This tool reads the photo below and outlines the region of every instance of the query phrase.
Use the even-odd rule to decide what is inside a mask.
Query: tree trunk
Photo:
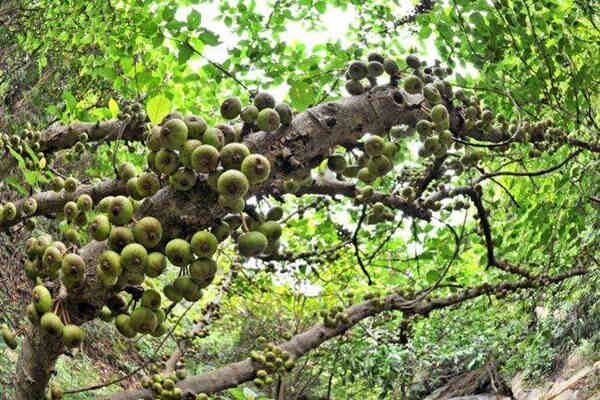
[[[55,363],[62,352],[63,346],[62,341],[50,337],[41,331],[37,326],[30,327],[23,339],[22,347],[16,368],[16,400],[21,400],[44,399],[45,391],[48,382],[54,369]]]

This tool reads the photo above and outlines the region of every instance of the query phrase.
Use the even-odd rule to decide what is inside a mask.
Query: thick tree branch
[[[386,311],[402,311],[405,316],[417,314],[427,316],[434,310],[452,306],[483,295],[503,294],[521,289],[532,288],[559,282],[572,277],[587,274],[587,269],[575,269],[550,277],[538,277],[515,282],[507,282],[495,285],[485,284],[465,290],[454,295],[428,300],[414,301],[408,300],[396,293],[380,299],[369,300],[346,309],[345,313],[348,317],[349,322],[329,329],[320,323],[278,345],[283,349],[297,358],[318,347],[329,339],[339,336],[364,319]],[[201,375],[191,377],[179,382],[178,386],[184,391],[195,393],[215,393],[236,386],[254,379],[258,370],[263,367],[249,359],[245,359]],[[137,390],[123,392],[103,398],[107,400],[127,400],[152,399],[152,393],[147,390]]]
[[[92,123],[81,122],[68,125],[57,125],[49,128],[43,132],[40,142],[40,150],[46,153],[71,147],[77,143],[82,133],[87,133],[89,141],[103,141],[126,140],[138,141],[144,139],[144,125],[137,123],[130,123],[126,121],[114,120]]]
[[[78,142],[82,133],[87,133],[89,141],[97,142],[118,140],[135,141],[143,140],[144,136],[144,125],[139,123],[130,123],[126,121],[114,120],[93,123],[83,122],[79,122],[68,125],[55,125],[45,130],[42,134],[40,140],[40,151],[45,153],[50,154],[59,150],[70,148]],[[10,171],[16,167],[16,160],[11,156],[7,156],[0,164],[0,178],[5,177]]]
[[[97,184],[81,185],[75,192],[70,193],[63,190],[59,192],[50,191],[40,192],[31,196],[35,199],[38,205],[37,211],[31,215],[24,215],[21,211],[14,220],[0,222],[0,229],[15,225],[32,216],[41,215],[49,215],[61,212],[68,201],[75,201],[81,194],[88,194],[96,202],[109,195],[122,195],[127,194],[126,184],[123,181],[107,179]],[[18,210],[22,210],[22,205],[26,199],[20,199],[14,203]]]

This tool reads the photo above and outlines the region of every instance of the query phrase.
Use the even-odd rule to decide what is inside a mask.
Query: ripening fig
[[[56,272],[60,269],[62,262],[63,255],[59,249],[54,246],[48,246],[44,251],[42,258],[42,265],[46,270],[51,272],[52,274]]]
[[[202,137],[202,142],[207,145],[213,146],[218,150],[222,148],[225,143],[224,133],[219,129],[215,127],[211,127],[206,130]]]
[[[222,144],[226,144],[239,141],[241,137],[241,126],[238,124],[233,126],[228,124],[218,124],[214,126],[223,133],[224,143]]]
[[[390,136],[396,139],[398,139],[403,138],[406,134],[407,128],[403,125],[395,125],[390,128],[389,132]]]
[[[361,61],[353,61],[348,65],[347,72],[351,79],[359,81],[367,77],[368,71],[367,65]]]
[[[61,270],[61,278],[64,284],[69,288],[76,286],[82,282],[84,278],[85,268],[85,262],[78,254],[71,253],[64,256],[62,261]]]
[[[399,67],[395,61],[389,58],[385,59],[383,64],[385,72],[389,75],[392,76],[399,76],[400,72],[400,71]]]
[[[244,123],[251,123],[255,122],[258,116],[259,110],[257,107],[253,105],[249,105],[242,110],[240,114],[240,117]]]
[[[419,134],[419,135],[426,136],[431,134],[433,129],[433,125],[430,121],[424,120],[419,120],[416,125],[416,129]]]
[[[240,114],[242,107],[242,103],[238,97],[230,97],[224,101],[221,105],[220,110],[222,116],[226,119],[235,119]]]
[[[165,175],[169,175],[176,171],[179,166],[179,159],[177,153],[171,150],[166,149],[162,149],[157,152],[154,161],[154,165],[157,171],[158,172]]]
[[[207,231],[197,231],[192,237],[190,241],[191,248],[195,255],[199,257],[211,257],[216,251],[218,246],[218,242],[216,237],[211,233]]]
[[[275,101],[274,97],[270,94],[266,92],[260,92],[255,96],[254,101],[254,105],[260,110],[267,108],[274,108],[275,106]]]
[[[126,224],[130,221],[133,214],[133,206],[131,202],[127,197],[123,196],[116,196],[111,203],[109,209],[108,216],[111,223],[117,225],[121,226]]]
[[[375,135],[370,135],[364,144],[364,151],[371,157],[380,156],[383,152],[385,145],[385,141],[382,137]]]
[[[419,56],[413,55],[415,54],[411,54],[406,57],[406,62],[409,67],[416,70],[420,68],[421,67],[421,63],[418,57]]]
[[[201,141],[196,139],[188,139],[179,153],[180,159],[182,165],[188,168],[192,168],[191,161],[191,155],[196,148],[203,144]]]
[[[125,163],[120,164],[117,170],[118,178],[124,182],[126,182],[137,175],[137,173],[136,169],[134,165],[128,162],[123,162]]]
[[[123,269],[128,271],[137,272],[143,271],[146,262],[147,254],[147,250],[141,244],[137,243],[130,243],[123,248],[120,254],[120,259],[121,265]]]
[[[152,128],[146,137],[146,146],[147,146],[149,150],[156,152],[156,151],[160,150],[161,146],[160,134],[161,128],[161,127],[157,125],[152,127]]]
[[[355,80],[349,80],[345,83],[345,87],[347,91],[350,95],[359,95],[365,92],[365,88],[361,81]]]
[[[227,170],[218,177],[217,184],[217,189],[219,194],[229,199],[241,198],[248,192],[249,186],[248,178],[242,172],[235,170]]]
[[[378,177],[386,175],[387,173],[391,171],[393,167],[393,163],[384,155],[373,157],[369,160],[367,167],[371,175]]]
[[[181,293],[186,300],[191,301],[195,301],[199,300],[202,296],[202,291],[198,285],[188,276],[181,276],[176,279],[173,284],[177,291]]]
[[[100,256],[96,269],[96,273],[102,282],[104,286],[113,286],[117,283],[122,271],[121,266],[121,258],[119,254],[111,250],[105,250]]]
[[[413,188],[409,186],[406,187],[401,190],[401,195],[408,200],[412,200],[414,198],[415,194]]]
[[[248,257],[255,256],[263,252],[266,248],[268,244],[268,240],[266,236],[261,232],[256,231],[252,231],[242,234],[238,239],[238,249],[241,255]]]
[[[208,127],[206,121],[201,117],[193,115],[185,116],[184,122],[188,129],[188,139],[200,139]]]
[[[220,207],[224,209],[228,213],[241,213],[245,208],[245,200],[242,198],[229,198],[219,195],[218,199],[218,203]]]
[[[98,262],[98,269],[106,273],[114,275],[120,275],[122,269],[121,266],[121,256],[114,251],[110,250],[105,250],[100,254]]]
[[[152,277],[156,277],[160,276],[167,266],[166,257],[162,253],[158,252],[153,252],[147,255],[146,263],[144,268],[144,272],[147,276]]]
[[[132,232],[128,227],[124,227],[116,226],[111,229],[108,239],[109,246],[114,250],[119,252],[127,245],[134,242],[134,236]]]
[[[165,248],[165,254],[168,259],[173,265],[181,267],[188,265],[192,259],[192,252],[190,244],[186,241],[180,238],[176,238],[168,242]]]
[[[228,222],[222,221],[217,225],[217,226],[212,229],[212,232],[215,236],[219,242],[221,242],[227,238],[231,232],[231,227]]]
[[[86,212],[91,210],[93,206],[93,200],[90,195],[86,194],[81,194],[78,198],[76,203],[79,211]]]
[[[373,174],[372,175],[367,167],[364,167],[359,170],[357,174],[357,178],[361,181],[367,184],[371,184],[377,178]]]
[[[119,332],[124,336],[128,338],[132,338],[136,336],[136,331],[132,328],[129,315],[123,314],[119,314],[115,319],[115,324]]]
[[[41,285],[37,285],[32,292],[32,302],[38,314],[43,314],[47,312],[52,308],[53,300],[49,290],[45,286]]]
[[[143,284],[145,280],[145,276],[142,270],[130,270],[124,272],[119,279],[120,282],[127,285],[139,286]]]
[[[197,180],[197,175],[191,170],[184,167],[180,168],[174,173],[169,177],[169,182],[172,187],[179,191],[188,191],[192,189],[195,185]]]
[[[398,146],[394,143],[390,142],[386,142],[385,147],[384,145],[383,155],[387,157],[388,159],[393,160],[394,157],[398,150]]]
[[[40,325],[43,330],[48,334],[53,337],[60,338],[63,336],[64,326],[62,322],[58,316],[54,313],[50,312],[45,312],[42,316],[40,320]]]
[[[449,120],[449,114],[447,108],[442,104],[438,104],[431,108],[431,118],[434,124],[438,125],[444,122]]]
[[[280,117],[278,113],[274,109],[270,108],[265,108],[260,111],[258,115],[256,123],[259,129],[269,133],[278,129],[281,123]]]
[[[190,157],[190,164],[194,171],[201,173],[208,173],[216,170],[219,162],[219,152],[214,146],[203,144],[194,149]]]
[[[279,103],[275,108],[275,110],[278,114],[280,119],[280,123],[285,126],[289,126],[291,124],[293,116],[293,113],[292,109],[290,105],[286,103]]]
[[[265,157],[259,154],[252,154],[246,157],[245,157],[241,165],[241,170],[248,180],[250,184],[259,184],[267,180],[271,172],[271,168],[269,160]]]
[[[88,231],[90,235],[94,240],[98,241],[102,241],[106,240],[109,236],[111,228],[110,222],[107,216],[103,214],[99,214],[88,224]]]
[[[36,213],[38,206],[38,204],[35,198],[31,197],[30,197],[23,202],[22,206],[23,214],[27,216],[30,216]]]
[[[379,53],[375,52],[372,52],[368,54],[367,59],[370,62],[375,61],[379,62],[383,64],[384,60],[384,56]]]
[[[138,190],[138,179],[136,175],[135,177],[134,177],[127,181],[127,192],[131,198],[136,200],[140,200],[144,198]]]
[[[423,90],[423,94],[426,99],[432,104],[436,104],[440,103],[442,99],[440,93],[437,88],[433,85],[432,84],[428,84],[424,86]]]
[[[207,287],[213,280],[215,276],[217,270],[217,266],[216,262],[212,258],[202,258],[198,259],[191,264],[189,268],[190,276],[194,282],[198,285],[200,289]]]
[[[160,133],[160,137],[162,146],[170,150],[178,150],[182,148],[186,141],[188,137],[188,130],[187,126],[183,120],[174,118],[168,121],[162,126]]]
[[[141,303],[142,307],[145,307],[152,310],[156,310],[160,307],[161,303],[161,297],[160,293],[155,290],[151,289],[146,289],[143,293],[141,299]]]
[[[26,313],[27,317],[30,321],[32,324],[37,325],[40,321],[40,315],[37,311],[34,304],[32,303],[31,303],[27,305],[26,309]]]
[[[96,211],[100,212],[101,213],[108,213],[109,211],[110,205],[112,202],[114,198],[114,196],[108,196],[101,199],[96,206]]]
[[[275,206],[268,211],[266,215],[266,219],[270,221],[278,221],[282,219],[283,215],[283,208],[279,207],[280,206]]]
[[[13,221],[17,216],[17,209],[14,203],[10,202],[8,202],[3,206],[2,213],[2,219],[5,221]]]
[[[247,146],[241,143],[229,143],[222,148],[218,157],[220,158],[221,164],[225,169],[240,169],[243,160],[249,155],[250,155],[250,151]]]
[[[62,177],[58,176],[54,176],[51,180],[50,185],[51,189],[56,192],[60,192],[64,187],[64,180]]]
[[[67,192],[71,193],[76,191],[79,184],[79,182],[76,178],[72,177],[68,177],[64,182],[64,190]]]
[[[368,77],[371,78],[376,78],[380,76],[384,73],[384,66],[381,62],[377,61],[370,61],[367,66],[368,72]]]
[[[137,307],[131,314],[129,321],[129,324],[133,330],[139,333],[143,333],[148,334],[155,330],[157,325],[157,318],[155,314],[149,308],[143,307]]]
[[[82,344],[85,337],[85,331],[80,327],[76,325],[70,324],[66,324],[63,329],[63,342],[67,348],[74,348],[78,347]]]
[[[137,191],[141,197],[146,198],[144,197],[149,197],[155,194],[160,188],[160,183],[158,177],[153,173],[147,172],[149,173],[144,173],[139,176],[136,181],[137,185]]]
[[[421,79],[417,76],[413,75],[410,75],[404,82],[404,90],[410,94],[414,94],[413,95],[422,93],[423,89],[423,83]]]
[[[3,324],[1,328],[0,327],[0,332],[4,342],[11,349],[16,349],[18,345],[16,333],[11,330],[7,325]]]
[[[167,298],[171,301],[176,303],[182,300],[183,296],[182,293],[177,290],[172,284],[168,284],[163,287],[163,292]]]
[[[162,226],[159,220],[151,216],[147,216],[136,222],[133,228],[134,240],[143,246],[148,249],[156,247],[161,241],[163,233]]]

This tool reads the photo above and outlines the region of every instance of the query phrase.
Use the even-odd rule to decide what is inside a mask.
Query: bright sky
[[[323,30],[314,30],[301,21],[290,21],[287,25],[287,31],[282,34],[282,40],[288,43],[302,42],[308,49],[325,41],[338,41],[349,46],[348,35],[348,24],[343,21],[355,21],[359,18],[355,6],[349,5],[346,10],[329,6],[321,18]],[[177,13],[177,18],[184,21],[191,9],[196,9],[202,16],[202,24],[205,28],[218,34],[222,43],[216,46],[206,46],[203,51],[206,57],[217,62],[224,62],[228,55],[228,49],[236,47],[240,37],[231,33],[219,18],[221,14],[218,8],[218,2],[213,2],[181,8]],[[414,35],[406,29],[402,34],[401,39],[406,48],[425,46],[428,61],[432,61],[440,56],[436,49],[432,37],[420,46]],[[396,7],[398,16],[403,16],[410,12],[414,6],[413,1],[403,0]],[[270,15],[273,1],[256,0],[256,10],[265,15]],[[277,88],[269,89],[278,98],[284,98],[290,88],[285,84]],[[201,68],[207,61],[200,59],[196,59],[191,62],[191,67]],[[458,71],[462,73],[476,73],[472,67]]]

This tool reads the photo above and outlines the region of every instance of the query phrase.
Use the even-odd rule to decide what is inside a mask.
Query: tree
[[[57,358],[84,340],[86,323],[100,319],[111,321],[123,336],[151,335],[169,340],[176,325],[166,318],[182,302],[192,307],[219,274],[224,287],[254,264],[281,265],[298,260],[325,268],[337,256],[349,270],[342,276],[361,282],[356,290],[365,297],[346,307],[331,306],[305,330],[265,346],[260,344],[242,360],[196,376],[168,376],[186,348],[184,339],[155,382],[142,378],[142,388],[113,394],[110,399],[168,398],[215,393],[251,381],[262,387],[295,367],[293,362],[328,340],[343,335],[364,319],[388,312],[406,319],[423,316],[484,296],[513,299],[513,292],[547,289],[570,278],[592,274],[598,236],[586,230],[585,220],[595,214],[598,142],[593,86],[581,90],[581,99],[554,87],[560,71],[543,55],[549,76],[530,88],[544,94],[525,106],[521,92],[491,88],[483,99],[472,89],[456,88],[470,84],[442,62],[428,62],[411,53],[354,48],[338,55],[330,48],[329,66],[343,71],[335,77],[314,77],[311,57],[266,43],[239,42],[249,52],[220,64],[210,60],[199,74],[190,72],[187,61],[219,38],[211,31],[198,27],[201,17],[192,9],[184,22],[177,18],[174,4],[72,3],[49,11],[42,0],[33,10],[9,2],[2,13],[32,24],[31,12],[46,24],[63,17],[66,28],[37,34],[44,38],[1,36],[25,54],[39,46],[59,82],[45,86],[51,99],[55,89],[68,87],[84,95],[88,83],[96,92],[80,104],[70,90],[63,90],[64,109],[49,109],[65,121],[2,135],[4,185],[20,198],[2,203],[0,227],[7,232],[33,226],[35,218],[55,217],[61,229],[27,239],[22,270],[31,280],[31,304],[26,307],[30,322],[17,329],[22,339],[16,370],[16,399],[59,397],[61,389],[48,385]],[[320,250],[293,244],[294,237],[309,241],[301,225],[286,224],[285,214],[295,204],[303,211],[319,210],[323,197],[331,207],[340,204],[347,209],[342,226],[335,226],[332,215],[321,214],[330,229]],[[236,73],[248,62],[263,70],[302,60],[306,79],[293,77],[294,69],[273,72],[273,85],[289,79],[291,105],[276,98]],[[426,248],[415,257],[424,264],[408,265],[390,256],[409,247],[395,235],[406,219],[414,242]],[[545,216],[533,215],[543,203],[558,202],[560,221],[555,233],[547,220],[540,233],[534,224]],[[227,79],[229,98],[202,87],[202,80],[217,76]],[[395,22],[396,27],[431,16],[432,2],[424,2],[411,15]],[[64,165],[63,158],[76,164],[83,156],[101,165],[80,174]],[[274,8],[266,23],[278,37],[287,17]],[[444,56],[452,45],[447,21],[440,19],[437,29],[447,44],[439,46]],[[92,51],[119,62],[118,68],[97,64],[86,56]],[[153,68],[173,70],[174,78],[164,87],[159,76],[145,73]],[[316,98],[320,84],[334,92],[342,79],[346,94]],[[476,26],[496,26],[498,19],[478,17],[475,10],[467,10]],[[498,71],[481,62],[482,83],[492,82]],[[312,15],[327,3],[296,6],[300,15]],[[578,179],[581,193],[567,193],[558,200],[553,191],[574,190],[567,178]],[[527,199],[524,195],[539,178],[548,187]],[[8,346],[17,346],[14,330],[5,325],[2,333]],[[235,12],[254,24],[255,9],[244,8]],[[13,106],[6,126],[23,124]],[[544,251],[549,240],[562,241],[548,258]],[[577,164],[564,179],[546,178]],[[318,268],[290,272],[302,276],[319,275]],[[511,17],[501,1],[494,5],[502,17]],[[81,10],[90,30],[81,28],[76,10]],[[82,70],[83,82],[62,74]],[[35,88],[42,76],[20,81]],[[403,279],[376,268],[382,262]],[[485,267],[477,274],[463,272],[472,265]],[[587,29],[594,24],[594,16],[580,21]],[[459,15],[460,34],[470,35]],[[277,63],[260,56],[272,50]],[[378,15],[366,5],[367,19]],[[216,254],[227,254],[228,261],[217,260]],[[199,96],[179,96],[198,89]],[[100,106],[100,98],[110,98],[106,107]],[[80,117],[91,122],[65,122]],[[138,39],[119,46],[128,36]],[[107,35],[89,38],[90,31]],[[575,121],[567,114],[576,107]],[[23,78],[6,74],[14,82]],[[545,107],[556,107],[554,116]]]

